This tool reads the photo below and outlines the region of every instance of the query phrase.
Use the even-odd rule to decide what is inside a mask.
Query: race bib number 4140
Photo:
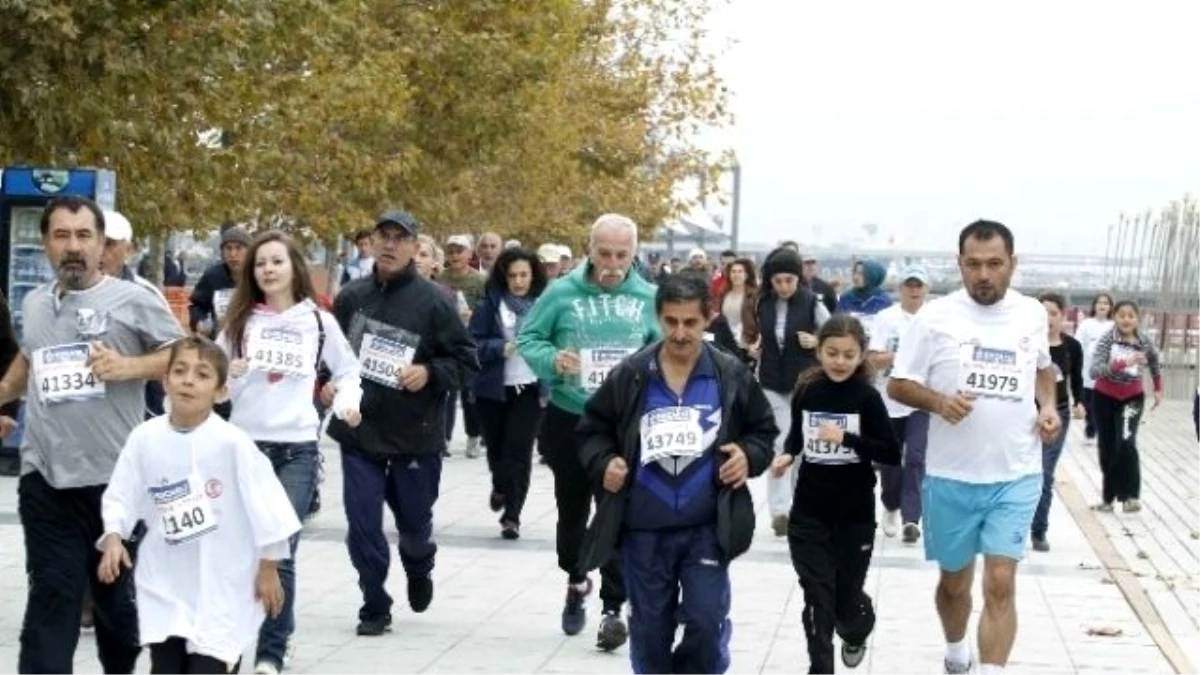
[[[1024,386],[1028,377],[1025,372],[1017,351],[971,344],[965,344],[960,347],[958,391],[982,397],[1019,401],[1025,399]]]
[[[43,403],[52,403],[103,398],[105,394],[105,383],[96,377],[89,365],[91,346],[87,343],[74,343],[39,349],[33,352],[34,371],[35,383]]]
[[[149,488],[150,496],[155,505],[160,517],[162,535],[168,544],[177,545],[204,536],[217,528],[218,522],[212,503],[202,488],[199,479],[191,478],[164,485]]]

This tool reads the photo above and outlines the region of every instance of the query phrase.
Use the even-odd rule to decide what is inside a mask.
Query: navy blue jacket
[[[468,329],[477,348],[477,354],[480,370],[474,377],[471,388],[476,396],[502,402],[506,400],[504,379],[505,369],[504,344],[506,342],[500,318],[500,306],[503,301],[501,291],[488,285],[483,296],[475,307],[470,320]],[[539,379],[539,389],[543,397],[549,397],[549,383]]]

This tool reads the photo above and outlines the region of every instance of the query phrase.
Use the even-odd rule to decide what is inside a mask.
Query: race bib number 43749
[[[1020,401],[1024,399],[1024,386],[1027,378],[1017,350],[1003,349],[971,344],[965,344],[960,347],[958,391],[982,397]]]
[[[653,410],[643,415],[640,422],[641,458],[643,464],[669,457],[687,458],[700,456],[705,450],[703,429],[700,423],[700,411],[689,407],[670,407]]]
[[[35,382],[41,399],[45,403],[52,403],[100,398],[105,397],[105,385],[93,372],[89,364],[91,347],[88,343],[74,343],[38,349],[32,353]]]

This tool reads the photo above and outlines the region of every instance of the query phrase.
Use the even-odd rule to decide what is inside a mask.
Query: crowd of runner
[[[1054,472],[1071,419],[1086,419],[1086,438],[1096,438],[1104,478],[1102,510],[1140,510],[1137,434],[1150,375],[1154,406],[1163,398],[1159,356],[1140,328],[1138,306],[1100,294],[1073,336],[1063,331],[1067,300],[1051,293],[1033,299],[1009,287],[1017,260],[1012,232],[1000,223],[979,220],[962,229],[957,245],[963,288],[930,300],[930,272],[917,263],[901,268],[893,301],[881,263],[862,259],[844,293],[818,276],[818,261],[788,241],[760,261],[726,250],[714,266],[699,248],[683,261],[639,257],[637,224],[616,213],[595,220],[583,258],[554,242],[532,248],[494,233],[434,240],[407,211],[388,211],[355,237],[355,254],[339,265],[332,294],[317,292],[301,245],[285,234],[229,228],[220,235],[221,258],[195,284],[183,326],[156,288],[127,268],[134,231],[126,218],[79,197],[62,197],[46,206],[40,228],[55,279],[26,296],[24,336],[0,383],[0,404],[25,399],[18,506],[24,534],[28,587],[17,668],[22,672],[70,672],[82,628],[93,627],[104,671],[132,673],[142,648],[148,647],[152,672],[232,673],[252,648],[255,673],[280,673],[291,658],[303,572],[295,563],[304,519],[319,508],[323,431],[339,446],[349,556],[361,591],[356,634],[376,637],[390,630],[394,601],[385,588],[392,560],[383,519],[384,505],[393,515],[408,606],[420,614],[434,599],[434,510],[459,408],[466,427],[465,457],[485,455],[492,482],[479,488],[505,540],[518,539],[536,449],[552,473],[557,510],[556,555],[566,588],[560,630],[571,636],[584,631],[599,569],[597,648],[610,652],[627,644],[633,672],[723,673],[730,665],[730,563],[752,545],[756,508],[747,482],[764,475],[772,530],[786,539],[803,597],[810,673],[861,664],[876,617],[864,587],[876,538],[878,485],[883,534],[923,548],[941,570],[935,597],[946,643],[945,672],[1002,672],[1016,634],[1015,573],[1027,547],[1046,552]],[[979,555],[984,604],[974,650],[966,634]],[[17,422],[4,415],[0,432],[10,434]]]

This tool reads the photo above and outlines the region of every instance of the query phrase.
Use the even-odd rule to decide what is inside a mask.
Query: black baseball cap
[[[385,211],[377,217],[375,225],[375,231],[385,226],[393,225],[398,227],[414,237],[418,235],[420,226],[416,219],[412,215],[406,211],[397,209]]]

